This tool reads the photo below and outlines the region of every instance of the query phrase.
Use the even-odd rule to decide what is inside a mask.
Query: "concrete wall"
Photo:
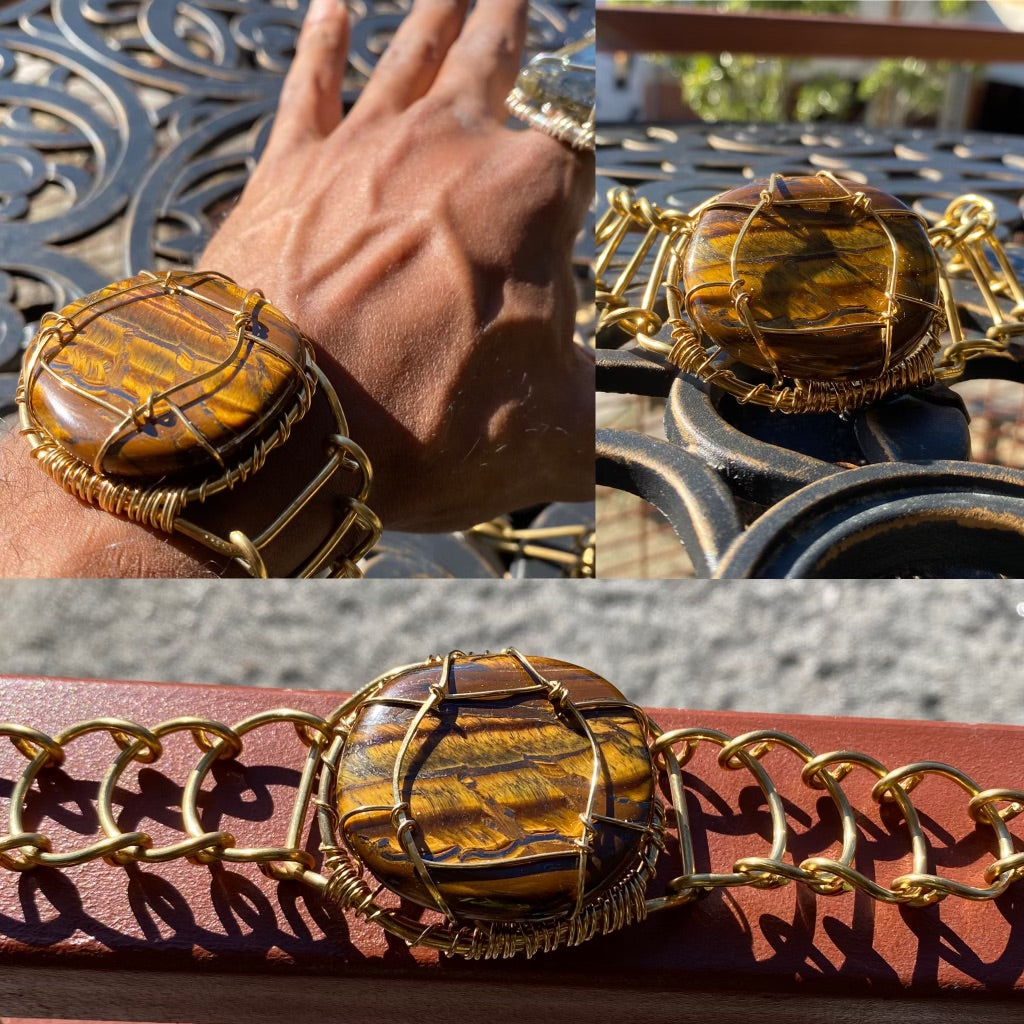
[[[0,672],[317,688],[350,690],[392,666],[456,647],[477,651],[508,646],[580,663],[615,681],[632,699],[646,705],[1024,723],[1024,583],[971,581],[705,582],[515,582],[461,581],[284,582],[7,582],[0,612]]]

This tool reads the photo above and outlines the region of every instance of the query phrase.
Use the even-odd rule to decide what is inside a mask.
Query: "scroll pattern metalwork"
[[[283,77],[289,65],[308,0],[17,0],[0,6],[0,417],[13,413],[19,359],[44,313],[146,267],[159,271],[189,268],[240,192],[267,138]],[[353,102],[410,5],[412,0],[353,0],[350,60],[343,84],[346,103]],[[528,45],[531,52],[558,48],[592,28],[593,6],[578,0],[533,0]],[[441,550],[415,560],[420,572],[433,572]]]

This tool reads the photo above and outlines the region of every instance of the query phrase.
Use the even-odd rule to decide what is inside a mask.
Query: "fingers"
[[[415,0],[411,11],[399,27],[376,67],[353,111],[361,116],[400,111],[413,103],[430,89],[450,47],[459,35],[469,0]]]
[[[297,43],[295,57],[283,84],[273,131],[267,145],[267,151],[278,150],[286,151],[304,143],[325,137],[336,128],[342,117],[341,90],[348,52],[349,26],[346,8],[341,0],[311,0]]]
[[[459,109],[481,116],[490,116],[506,120],[505,100],[514,83],[521,64],[527,25],[528,0],[478,0],[461,34],[449,51],[437,76],[432,92],[448,97]]]

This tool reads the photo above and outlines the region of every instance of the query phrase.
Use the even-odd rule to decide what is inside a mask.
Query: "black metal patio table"
[[[44,312],[142,269],[171,270],[190,266],[237,197],[267,138],[283,77],[289,66],[307,0],[8,0],[0,5],[0,421],[13,413],[18,363]],[[561,575],[565,566],[530,554],[531,546],[502,541],[490,543],[462,535],[386,534],[366,575],[413,576]],[[412,0],[354,0],[349,61],[343,90],[346,105],[352,104]],[[555,50],[593,26],[593,6],[578,0],[536,0],[531,5],[529,51]],[[508,525],[546,530],[593,524],[590,505],[560,506],[518,512]],[[549,544],[574,554],[577,541],[570,537]],[[581,277],[588,261],[589,245],[576,258]]]

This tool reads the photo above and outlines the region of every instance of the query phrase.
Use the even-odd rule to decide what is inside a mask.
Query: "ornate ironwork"
[[[944,387],[927,388],[843,415],[827,413],[786,416],[738,402],[639,349],[624,332],[610,327],[598,337],[598,390],[666,399],[663,440],[609,429],[598,433],[598,482],[639,494],[670,520],[701,576],[879,575],[961,576],[1024,575],[1024,471],[971,464],[967,411],[959,394]],[[597,195],[625,184],[657,205],[687,210],[714,194],[772,173],[809,174],[825,169],[895,194],[930,223],[938,221],[953,197],[978,192],[992,199],[1005,235],[1022,228],[1021,204],[1024,193],[1024,137],[973,133],[958,136],[924,129],[887,133],[855,127],[778,125],[666,127],[647,124],[599,131]],[[968,278],[954,278],[954,293],[967,338],[982,336],[988,317],[980,292]],[[965,377],[1023,381],[1020,345],[1011,341],[1006,355],[970,361]],[[1024,249],[1011,243],[1006,250],[1018,273],[1024,265]]]
[[[144,268],[171,270],[189,267],[237,197],[266,140],[282,82],[307,5],[304,0],[17,0],[0,5],[0,417],[12,414],[18,362],[43,313]],[[349,64],[343,85],[346,104],[354,101],[412,0],[354,0]],[[535,0],[531,3],[529,51],[555,50],[593,26],[593,7],[581,0]],[[424,540],[415,563],[420,573],[450,574],[475,548],[447,563],[438,549],[423,557]],[[589,261],[589,240],[575,259],[582,276]],[[515,554],[497,564],[495,572],[508,571]],[[447,545],[464,546],[464,539],[452,537]]]

